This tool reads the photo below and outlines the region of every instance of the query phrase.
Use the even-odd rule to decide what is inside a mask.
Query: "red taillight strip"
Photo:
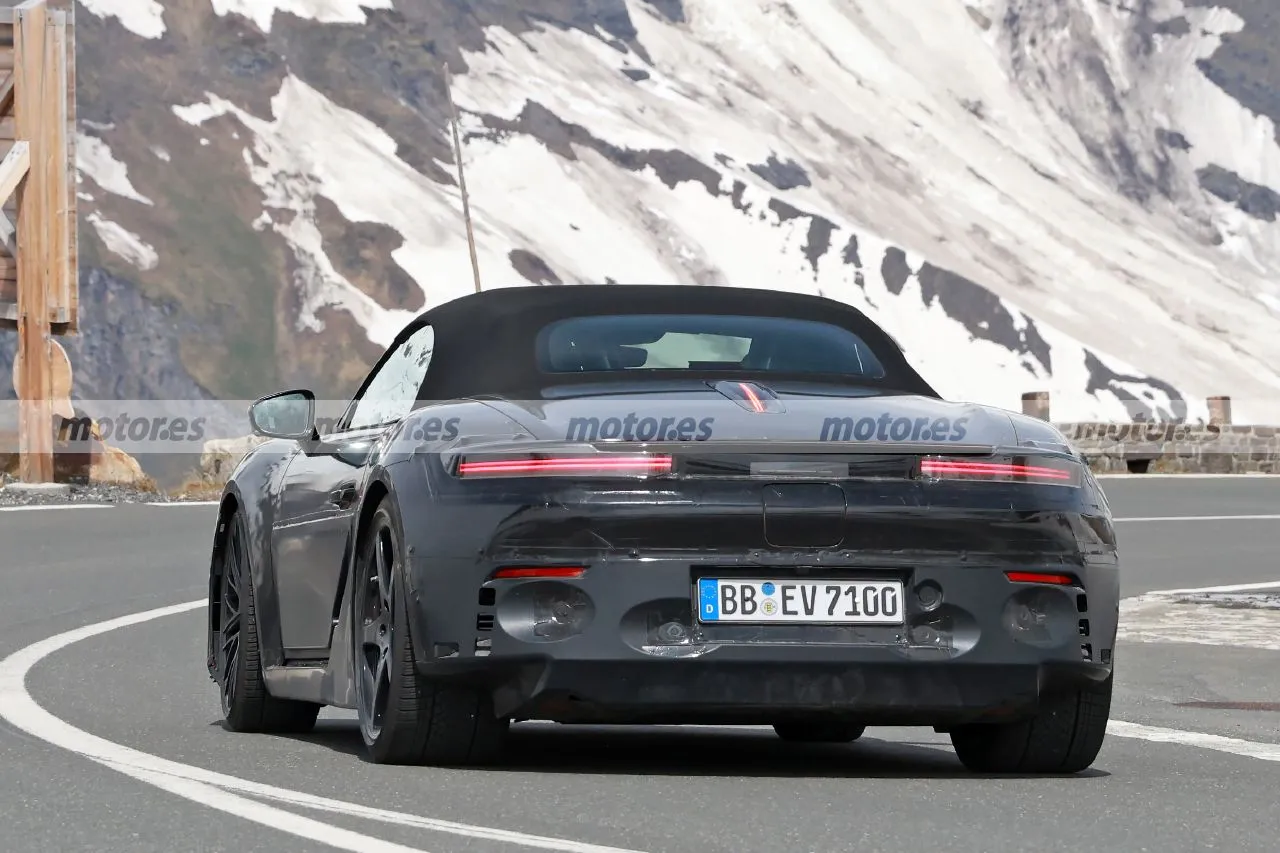
[[[565,578],[578,578],[583,576],[586,568],[580,567],[556,567],[504,567],[498,570],[492,575],[492,579]]]
[[[1034,583],[1072,586],[1077,584],[1071,576],[1059,574],[1015,571],[1006,572],[1007,577],[1011,582],[1020,583]]]
[[[997,463],[926,459],[921,462],[921,473],[925,475],[943,475],[947,474],[1016,477],[1061,481],[1072,481],[1075,477],[1067,470],[1038,466],[1009,463]]]
[[[591,473],[605,474],[614,473],[643,474],[669,472],[672,468],[672,456],[582,456],[576,457],[524,458],[471,461],[463,460],[458,464],[458,476],[493,475],[515,476],[544,474]]]
[[[751,387],[746,382],[740,382],[739,386],[748,399],[754,411],[760,413],[765,411],[765,404]]]

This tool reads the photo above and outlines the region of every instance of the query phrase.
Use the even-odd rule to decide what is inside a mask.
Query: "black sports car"
[[[814,296],[724,287],[585,285],[504,289],[467,296],[425,312],[395,339],[336,425],[317,427],[315,397],[298,390],[262,398],[249,411],[255,430],[270,438],[240,462],[223,495],[210,569],[208,670],[219,687],[228,727],[238,731],[306,731],[323,705],[354,709],[373,761],[467,765],[496,759],[511,722],[770,725],[788,741],[849,742],[871,725],[921,725],[948,732],[961,761],[974,771],[1071,773],[1088,768],[1101,748],[1109,715],[1118,609],[1118,558],[1110,511],[1097,482],[1058,430],[1043,421],[994,408],[943,401],[909,364],[891,337],[849,305]]]

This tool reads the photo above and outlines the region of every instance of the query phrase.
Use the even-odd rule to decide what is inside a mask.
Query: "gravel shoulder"
[[[192,502],[216,500],[220,497],[220,490],[214,489],[176,494],[121,485],[101,483],[82,483],[64,484],[55,492],[26,491],[8,475],[0,474],[0,508],[27,506],[41,506],[90,503],[99,504]]]

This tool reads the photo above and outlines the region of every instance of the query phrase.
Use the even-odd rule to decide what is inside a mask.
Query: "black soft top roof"
[[[934,397],[939,396],[908,363],[894,341],[863,313],[849,305],[823,297],[759,289],[716,286],[666,285],[590,285],[506,287],[460,297],[424,312],[399,334],[389,350],[427,323],[434,328],[434,350],[427,377],[418,394],[419,400],[444,400],[480,396],[499,396],[511,399],[539,399],[545,387],[609,380],[618,373],[544,374],[537,367],[536,340],[542,328],[555,321],[573,317],[614,314],[726,314],[811,320],[836,325],[853,332],[869,346],[885,368],[885,377],[873,380],[858,379],[859,384]],[[696,372],[687,370],[645,372],[645,378],[695,378]],[[707,374],[708,378],[728,378],[726,370]],[[820,377],[813,375],[789,377],[772,376],[812,381]],[[630,371],[624,378],[631,382],[639,378]]]

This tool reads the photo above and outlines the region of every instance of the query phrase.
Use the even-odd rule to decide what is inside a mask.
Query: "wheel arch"
[[[207,668],[211,679],[216,679],[217,669],[215,641],[221,624],[221,600],[222,556],[226,546],[227,531],[230,519],[239,510],[239,499],[235,492],[229,488],[222,496],[219,506],[212,544],[208,580],[209,585],[207,615],[208,622],[207,639]]]
[[[240,462],[225,487],[219,505],[211,552],[209,576],[209,654],[213,653],[215,628],[218,624],[220,566],[230,519],[238,512],[245,529],[249,583],[252,588],[258,622],[260,652],[263,666],[277,665],[284,660],[280,631],[279,607],[272,562],[272,532],[279,503],[281,480],[297,448],[293,443],[274,441],[258,447]]]
[[[324,698],[327,703],[339,707],[353,708],[354,696],[355,663],[353,655],[355,627],[352,618],[353,579],[357,562],[375,512],[388,495],[393,493],[385,469],[375,469],[371,474],[358,508],[343,563],[333,615],[334,628],[330,641],[328,673]]]
[[[426,649],[430,648],[429,625],[425,624],[419,607],[414,606],[422,592],[414,585],[417,579],[409,563],[413,554],[424,547],[420,532],[407,531],[403,522],[406,503],[411,507],[424,506],[432,500],[430,490],[424,480],[424,470],[407,459],[373,469],[362,498],[343,571],[338,599],[337,624],[331,644],[331,662],[341,658],[344,667],[332,667],[336,686],[354,678],[353,663],[347,650],[352,647],[354,626],[351,621],[352,603],[351,599],[353,571],[377,509],[384,500],[394,502],[394,513],[400,520],[402,559],[405,563],[402,580],[412,622],[411,629],[415,654],[420,661],[426,659]]]
[[[339,592],[333,616],[339,625],[346,624],[350,627],[349,621],[344,623],[342,617],[349,614],[351,584],[350,582],[363,545],[376,510],[392,491],[384,471],[378,470],[373,473],[366,488],[357,514],[355,526],[349,542],[339,582]],[[349,640],[350,636],[342,638],[335,636],[331,642],[331,656],[339,641]]]

